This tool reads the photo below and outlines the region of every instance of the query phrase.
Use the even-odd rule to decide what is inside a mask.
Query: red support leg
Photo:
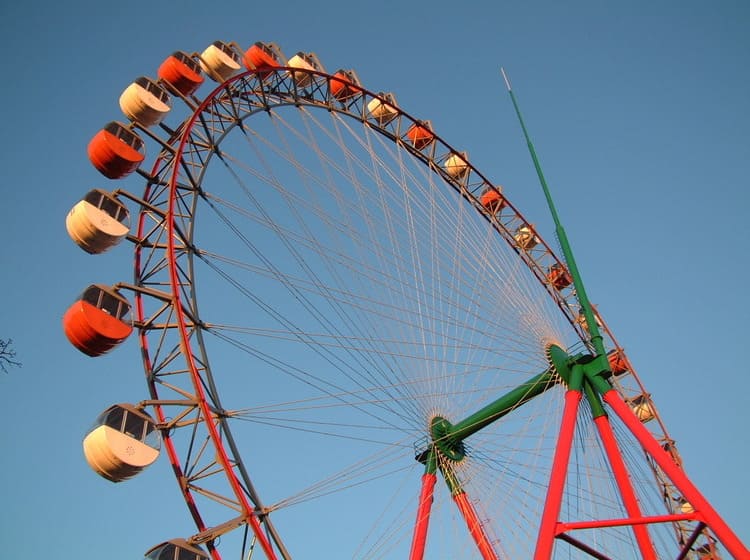
[[[484,560],[500,560],[495,552],[485,531],[471,503],[463,490],[452,496],[467,524],[469,531],[475,542],[483,559]]]
[[[565,397],[565,403],[558,442],[553,462],[547,496],[540,526],[534,560],[547,560],[551,558],[562,499],[575,429],[578,408],[582,396],[580,390],[567,390]]]
[[[627,468],[623,460],[608,418],[605,414],[594,419],[596,425],[620,492],[625,509],[629,517],[639,519],[642,515],[639,504],[631,483]],[[646,525],[638,524],[632,527],[643,560],[658,560]]]
[[[636,416],[618,393],[614,390],[609,390],[601,397],[611,407],[633,434],[642,446],[651,456],[695,510],[695,519],[704,522],[713,532],[718,539],[736,559],[750,558],[750,552],[726,523],[718,514],[667,452],[661,448],[660,444]]]
[[[423,559],[426,542],[426,538],[430,517],[434,488],[436,481],[436,473],[427,473],[422,476],[422,486],[417,514],[409,560],[421,560]]]

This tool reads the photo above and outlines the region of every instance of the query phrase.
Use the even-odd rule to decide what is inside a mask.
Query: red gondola
[[[495,214],[501,210],[505,205],[505,200],[501,193],[502,193],[502,187],[498,186],[494,188],[489,187],[483,192],[480,198],[480,202],[485,209],[492,214]]]
[[[615,349],[608,353],[608,360],[610,368],[612,372],[615,376],[621,375],[629,370],[629,365],[622,351]]]
[[[418,150],[422,150],[431,144],[435,138],[430,121],[420,121],[413,124],[406,132],[405,136],[412,145]]]
[[[360,81],[354,70],[347,70],[339,69],[330,80],[329,85],[331,94],[338,100],[343,103],[360,94],[361,94]]]
[[[128,175],[137,169],[145,157],[144,143],[140,137],[126,126],[118,122],[110,122],[92,138],[88,146],[88,155],[89,159],[96,169],[106,177],[110,179],[119,179]]]
[[[557,290],[561,290],[572,284],[572,277],[566,268],[561,263],[555,263],[550,268],[547,274],[547,279]]]
[[[90,285],[80,297],[66,312],[63,318],[64,332],[71,343],[82,352],[93,357],[105,354],[124,341],[131,333],[133,329],[129,317],[130,306],[127,300],[113,288],[97,285]]]
[[[245,51],[243,58],[244,66],[249,70],[260,70],[277,68],[284,65],[284,57],[277,45],[273,43],[256,42]],[[267,71],[265,72],[258,72],[263,79],[271,72]]]
[[[158,69],[157,73],[158,77],[171,86],[183,96],[188,96],[194,93],[204,81],[201,72],[200,66],[198,62],[188,55],[178,50],[164,60]]]

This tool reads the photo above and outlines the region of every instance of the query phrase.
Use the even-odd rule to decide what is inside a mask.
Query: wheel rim
[[[377,509],[376,519],[395,518],[403,521],[368,527],[347,546],[335,527],[342,525],[340,513],[323,522],[325,540],[303,537],[317,551],[326,545],[343,556],[388,557],[409,546],[421,466],[412,458],[435,415],[456,421],[504,391],[511,390],[548,367],[544,345],[553,341],[567,348],[584,350],[585,332],[577,321],[571,289],[555,289],[546,278],[546,269],[559,262],[543,240],[530,250],[519,249],[513,233],[528,223],[509,202],[499,215],[489,215],[479,197],[489,183],[473,166],[459,178],[446,173],[445,162],[458,152],[438,138],[419,150],[403,140],[406,129],[417,122],[403,111],[383,125],[367,115],[368,101],[380,97],[366,91],[344,106],[330,96],[328,75],[310,71],[314,85],[303,92],[283,69],[261,77],[249,72],[218,87],[189,118],[153,167],[139,223],[136,259],[137,312],[146,371],[157,419],[175,428],[166,438],[166,447],[200,534],[193,541],[205,543],[217,558],[216,537],[226,546],[240,546],[244,558],[257,538],[268,556],[307,555],[295,538],[286,551],[287,533],[274,525],[298,527],[320,517],[322,496],[346,494],[335,489],[368,487],[387,478],[398,489],[413,480],[413,486],[377,506],[371,493],[344,501],[351,511]],[[467,443],[469,457],[454,466],[456,474],[484,521],[490,539],[502,557],[530,557],[547,477],[562,410],[562,388],[558,386]],[[209,366],[208,356],[227,356],[230,350],[261,371],[281,372],[317,393],[302,393],[264,409],[220,402],[218,385],[226,396],[224,367]],[[326,440],[327,471],[312,471],[312,456],[284,455],[306,443],[290,436],[287,450],[262,451],[259,465],[242,459],[233,424],[264,425],[317,438],[341,429],[341,422],[320,413],[346,401],[358,420]],[[617,499],[592,482],[602,471],[601,455],[576,462],[591,479],[577,486],[590,499],[565,499],[565,506],[576,515],[621,516]],[[471,539],[452,506],[434,516],[428,546],[460,555]],[[664,482],[639,453],[627,461],[643,485],[642,498],[653,511],[664,511]],[[632,551],[633,539],[624,528],[608,533],[608,553],[617,558]],[[221,302],[201,278],[212,278],[250,303],[245,307]],[[274,483],[274,470],[305,462],[290,486],[301,489],[298,494]],[[349,448],[369,441],[377,449],[344,459],[330,441],[346,441]],[[346,384],[332,383],[313,373],[315,360],[344,376]],[[632,372],[615,382],[625,396],[638,391],[640,383]],[[254,325],[213,315],[267,316],[271,321]],[[302,164],[301,146],[324,166],[318,174]],[[400,436],[374,442],[366,423]],[[589,434],[582,434],[575,449],[597,449]],[[296,173],[298,191],[279,171],[285,165]],[[216,192],[211,185],[233,184],[240,195]],[[254,236],[277,237],[261,253]],[[471,370],[477,384],[450,385]],[[462,256],[432,269],[427,265],[452,253]],[[309,352],[295,362],[284,343]],[[664,526],[663,549],[672,552],[667,535],[680,525]],[[236,157],[233,134],[243,136],[241,157]],[[300,308],[318,328],[302,328]],[[440,364],[434,376],[424,374],[424,364]],[[505,519],[529,519],[511,530]],[[267,501],[262,501],[252,481],[260,481]],[[290,311],[285,304],[295,297],[302,307]],[[503,380],[488,374],[492,367],[505,373]],[[450,545],[439,536],[463,535]],[[275,142],[263,143],[264,134],[277,134]],[[357,470],[359,478],[346,478],[340,473]],[[337,479],[316,487],[327,474]],[[271,299],[280,287],[286,291],[278,300]],[[492,313],[499,312],[506,324],[498,324]],[[638,445],[623,437],[627,450]],[[374,250],[373,259],[365,258],[364,249]],[[254,261],[234,255],[254,253]],[[437,505],[451,501],[436,494]],[[270,278],[275,289],[263,291]],[[311,504],[311,514],[297,504]],[[211,239],[211,231],[228,235]]]

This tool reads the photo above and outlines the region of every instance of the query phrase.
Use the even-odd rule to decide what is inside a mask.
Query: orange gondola
[[[621,375],[626,372],[630,369],[629,365],[622,351],[615,349],[610,351],[607,356],[610,369],[615,376]]]
[[[130,305],[126,299],[113,288],[97,285],[90,285],[79,298],[66,312],[63,318],[64,331],[68,339],[77,349],[86,354],[93,357],[105,354],[124,341],[132,332],[133,328],[129,317]]]
[[[239,53],[230,45],[221,41],[215,41],[201,53],[199,63],[202,70],[213,80],[219,83],[223,82],[230,78],[241,69],[241,59]]]
[[[126,206],[112,194],[98,189],[92,190],[70,210],[66,219],[66,228],[71,239],[85,251],[92,254],[98,254],[107,250],[121,241],[129,233],[129,212]]]
[[[85,458],[90,467],[99,475],[113,482],[119,482],[134,477],[157,459],[160,451],[160,437],[155,422],[149,415],[129,404],[112,405],[99,416],[94,426],[84,438],[83,447]]]
[[[159,123],[171,109],[171,101],[168,92],[156,82],[145,76],[140,76],[124,90],[119,99],[119,105],[124,115],[129,119],[145,127],[151,126]]]
[[[415,123],[406,131],[405,136],[409,142],[418,150],[422,150],[431,144],[435,140],[435,135],[432,131],[432,126],[430,121],[419,121]]]
[[[198,546],[190,544],[184,539],[174,539],[160,544],[147,551],[145,555],[145,560],[204,560],[210,558],[208,554]]]
[[[193,94],[200,86],[204,82],[199,63],[184,52],[178,51],[173,53],[165,59],[158,69],[157,74],[159,78],[170,85],[183,96],[188,96]]]
[[[480,202],[485,209],[491,214],[495,214],[501,210],[505,205],[505,200],[502,194],[502,187],[499,186],[495,187],[489,187],[480,195]]]
[[[245,67],[249,70],[263,70],[276,68],[284,66],[284,57],[279,47],[273,43],[256,42],[248,48],[244,54],[243,59]],[[257,72],[264,79],[271,71]]]
[[[109,123],[93,137],[88,146],[88,155],[89,159],[96,169],[106,177],[110,179],[121,179],[136,170],[145,158],[145,152],[144,143],[140,137],[126,126],[114,121]]]
[[[565,267],[565,266],[559,263],[554,263],[549,269],[547,275],[547,279],[557,290],[561,290],[572,284],[573,279],[569,272]]]
[[[331,95],[335,97],[340,102],[344,103],[348,101],[352,98],[362,93],[362,89],[359,87],[360,83],[359,79],[354,70],[349,70],[339,69],[331,78],[329,84]]]

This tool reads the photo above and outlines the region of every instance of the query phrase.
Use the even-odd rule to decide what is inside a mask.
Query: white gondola
[[[70,210],[66,218],[66,229],[72,240],[85,251],[91,254],[100,254],[120,242],[129,233],[129,212],[126,206],[113,195],[98,189],[93,189]]]
[[[655,415],[649,396],[645,394],[641,394],[629,400],[629,406],[641,422],[645,423],[653,419]]]
[[[159,123],[171,109],[169,94],[163,87],[145,76],[141,76],[128,86],[120,96],[119,105],[124,115],[129,119],[145,127],[151,126]]]
[[[525,250],[529,250],[535,247],[539,243],[539,239],[536,235],[532,226],[522,225],[515,231],[514,237],[519,247]]]
[[[455,179],[460,179],[465,176],[469,169],[466,151],[459,154],[453,154],[446,159],[444,166],[445,171],[452,177]]]
[[[133,477],[155,461],[159,455],[161,440],[155,422],[149,415],[129,404],[118,404],[110,407],[100,415],[93,429],[88,433],[83,442],[84,455],[90,467],[99,475],[113,482],[119,482]]]
[[[288,61],[287,66],[294,68],[298,68],[303,70],[318,71],[323,71],[322,65],[314,53],[310,53],[298,52]],[[313,75],[306,72],[291,72],[292,77],[299,87],[307,87],[313,82]]]
[[[241,68],[241,58],[238,52],[229,45],[221,41],[215,41],[200,54],[200,65],[203,71],[213,80],[219,83],[223,82],[235,75]]]
[[[202,560],[211,558],[202,548],[190,544],[184,539],[177,538],[160,544],[147,551],[145,555],[145,560]]]
[[[374,98],[368,103],[367,108],[369,115],[377,121],[380,126],[384,126],[385,125],[396,117],[398,113],[397,105],[395,100],[395,96],[391,93],[379,93],[379,95],[383,100],[379,98]]]

